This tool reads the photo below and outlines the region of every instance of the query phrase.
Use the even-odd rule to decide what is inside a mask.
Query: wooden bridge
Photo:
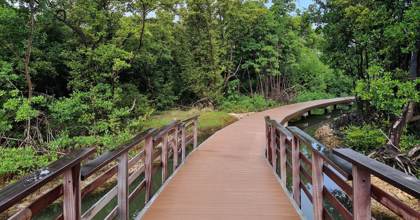
[[[375,176],[409,194],[420,199],[420,181],[394,169],[349,149],[328,150],[320,143],[296,127],[288,127],[287,123],[290,119],[306,114],[314,109],[350,104],[354,98],[336,98],[288,105],[251,115],[219,131],[197,147],[197,132],[198,118],[194,117],[183,121],[175,121],[163,128],[149,130],[137,136],[127,144],[90,160],[95,149],[83,149],[65,157],[45,168],[5,188],[0,191],[0,213],[14,207],[28,196],[54,179],[63,176],[63,180],[24,207],[20,207],[9,219],[30,219],[38,215],[53,202],[62,200],[63,213],[54,218],[57,219],[98,219],[97,215],[116,197],[117,203],[102,219],[178,219],[182,220],[195,219],[203,220],[210,219],[298,219],[302,218],[325,219],[371,219],[371,199],[373,198],[403,219],[420,219],[419,209],[407,205],[372,184],[370,180],[371,176]],[[99,199],[82,210],[82,201],[96,189],[108,182],[117,182],[112,188]],[[326,178],[335,183],[352,203],[351,207],[346,206],[323,184]],[[143,193],[146,206],[135,216],[129,216],[129,202]],[[302,201],[304,198],[310,202],[310,206],[304,206]],[[195,150],[187,157],[189,146]],[[164,184],[156,191],[155,183]],[[339,214],[331,215],[331,208]],[[303,209],[310,209],[310,215],[303,215],[309,211]]]

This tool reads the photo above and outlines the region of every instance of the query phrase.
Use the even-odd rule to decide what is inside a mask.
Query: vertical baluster
[[[166,133],[163,135],[162,148],[161,156],[162,166],[162,182],[163,184],[166,180],[168,175],[168,133]]]
[[[73,167],[65,171],[63,175],[63,215],[64,219],[78,220],[81,219],[81,205],[80,182],[80,164],[78,164]]]
[[[371,219],[371,179],[369,171],[360,167],[353,165],[352,171],[353,181],[353,219],[360,220]]]
[[[276,137],[275,139],[276,133],[276,128],[273,126],[272,126],[270,134],[271,140],[271,152],[272,158],[271,162],[273,170],[276,171],[276,161],[277,157],[276,150]]]
[[[182,158],[182,162],[185,162],[186,154],[186,133],[185,124],[182,124],[181,131],[181,146]]]
[[[312,150],[312,189],[313,195],[312,193],[313,201],[313,211],[314,219],[317,220],[322,220],[323,218],[323,174],[322,170],[323,166],[323,159],[316,150]]]
[[[129,216],[129,212],[128,193],[128,152],[127,152],[123,154],[118,158],[118,169],[117,178],[118,184],[117,182],[118,196],[118,211],[119,219],[122,220],[128,220]]]
[[[146,204],[149,200],[152,192],[152,164],[153,144],[153,138],[150,134],[145,140],[145,177],[146,187],[145,198],[145,202]]]
[[[193,132],[194,142],[193,140],[194,144],[194,148],[196,148],[198,144],[198,118],[196,119],[194,119],[193,125],[194,123],[193,131],[194,133]]]
[[[300,208],[300,161],[299,154],[300,142],[298,138],[294,136],[292,143],[292,187],[293,197],[295,201],[299,206]]]
[[[178,153],[179,135],[178,137],[179,131],[179,126],[177,125],[175,129],[175,131],[173,135],[174,140],[173,149],[173,170],[175,170],[177,168],[178,164],[178,157],[179,157]]]
[[[283,183],[285,187],[286,185],[287,176],[286,165],[286,139],[285,135],[280,132],[280,170],[281,180]]]

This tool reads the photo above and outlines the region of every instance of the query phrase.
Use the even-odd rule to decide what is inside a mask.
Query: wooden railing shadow
[[[81,219],[92,219],[110,203],[112,199],[117,198],[117,204],[104,219],[129,219],[129,202],[141,192],[145,191],[145,204],[151,200],[152,191],[153,173],[162,168],[162,184],[168,179],[169,159],[172,159],[173,170],[177,169],[186,158],[188,144],[197,147],[198,127],[198,115],[182,121],[177,120],[159,129],[150,129],[139,134],[133,138],[126,144],[120,146],[114,150],[107,152],[92,160],[85,161],[95,152],[95,148],[80,149],[52,163],[48,166],[8,186],[0,191],[0,213],[19,203],[34,192],[57,178],[63,177],[61,183],[32,201],[29,205],[21,209],[8,219],[31,219],[40,213],[54,202],[59,202],[62,196],[62,206],[63,212],[56,219],[76,220]],[[116,185],[84,212],[81,211],[81,202],[83,198],[111,180],[115,176]],[[142,180],[134,186],[135,180],[143,176]],[[129,191],[129,187],[135,188]]]
[[[296,127],[286,127],[267,116],[265,119],[266,123],[266,155],[267,159],[280,179],[282,184],[298,207],[301,208],[301,191],[308,198],[313,208],[312,213],[315,220],[327,219],[334,219],[324,205],[326,201],[341,215],[335,219],[371,219],[371,200],[374,199],[395,214],[405,219],[420,219],[420,213],[413,208],[371,183],[371,176],[377,177],[383,181],[418,199],[420,198],[420,180],[347,148],[342,148],[330,150],[306,133]],[[351,207],[346,207],[324,184],[326,176],[334,182],[351,202]]]

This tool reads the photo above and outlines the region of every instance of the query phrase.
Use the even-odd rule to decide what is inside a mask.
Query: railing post
[[[64,219],[78,220],[81,219],[81,205],[80,182],[80,163],[75,166],[65,171],[63,175],[63,215]]]
[[[186,154],[186,133],[185,124],[182,124],[181,131],[181,150],[182,158],[182,162],[185,162]]]
[[[166,180],[168,175],[168,133],[166,133],[163,135],[162,148],[161,156],[162,168],[162,182],[163,184]]]
[[[173,137],[175,141],[174,141],[175,143],[173,145],[173,170],[175,170],[177,168],[178,164],[178,156],[179,158],[178,150],[179,138],[178,140],[179,136],[178,137],[179,130],[179,126],[177,125],[174,132],[174,137]]]
[[[277,159],[276,155],[277,157],[276,150],[276,141],[275,134],[276,136],[276,131],[275,127],[272,127],[270,134],[271,136],[271,152],[272,158],[271,163],[274,171],[276,171],[276,166],[277,168],[276,163]]]
[[[193,147],[196,148],[198,144],[198,118],[196,118],[195,120],[194,118],[193,125],[194,123],[193,132],[194,132],[193,135],[194,135],[193,138],[194,138],[193,143],[194,143]]]
[[[353,219],[358,220],[362,220],[371,219],[371,179],[369,171],[360,167],[353,165],[352,169],[353,183]]]
[[[280,172],[281,180],[283,183],[285,187],[286,185],[287,181],[286,161],[286,138],[284,134],[280,133]]]
[[[128,191],[128,154],[127,152],[123,154],[118,158],[118,159],[117,187],[118,191],[118,211],[119,219],[122,220],[128,220],[129,216],[129,212]]]
[[[299,154],[300,142],[298,138],[297,137],[293,137],[292,146],[292,187],[293,197],[295,201],[298,205],[300,208],[300,165]]]
[[[270,147],[270,134],[271,134],[269,130],[269,116],[265,116],[265,135],[266,139],[265,137],[266,142],[265,151],[265,156],[268,160],[268,154],[269,154],[268,152],[270,148],[269,145]]]
[[[145,140],[145,180],[146,184],[145,185],[146,189],[145,190],[145,202],[146,204],[149,200],[151,196],[152,190],[152,164],[153,144],[153,139],[152,135],[149,135]]]
[[[272,127],[271,123],[267,125],[267,142],[266,155],[267,159],[271,164],[272,158],[272,152],[271,148],[272,144],[272,140],[271,137],[272,137],[271,133]]]
[[[315,220],[322,220],[323,218],[323,189],[324,185],[323,182],[323,159],[319,154],[319,153],[314,150],[312,150],[312,186],[313,208],[313,215]]]

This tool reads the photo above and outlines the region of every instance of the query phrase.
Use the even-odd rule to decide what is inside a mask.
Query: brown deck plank
[[[281,121],[292,114],[312,106],[340,101],[345,99],[329,99],[289,105],[253,114],[238,121],[217,132],[202,144],[189,158],[146,211],[142,219],[149,220],[158,220],[162,219],[171,220],[208,220],[212,219],[223,220],[232,220],[239,219],[243,220],[254,219],[262,220],[281,219],[299,219],[300,217],[274,175],[264,156],[265,142],[265,131],[264,116],[268,115],[277,121]]]

